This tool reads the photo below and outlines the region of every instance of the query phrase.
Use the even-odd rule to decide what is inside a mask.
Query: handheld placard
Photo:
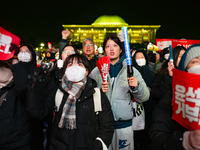
[[[172,45],[169,45],[170,58],[170,61],[173,65],[173,54]]]
[[[127,75],[128,77],[132,77],[133,75],[132,61],[131,56],[129,42],[128,36],[127,27],[122,27],[124,42],[125,51],[127,63]]]

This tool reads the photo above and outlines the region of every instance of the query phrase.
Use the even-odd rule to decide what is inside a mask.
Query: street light
[[[40,46],[43,47],[44,45],[44,43],[41,43]]]

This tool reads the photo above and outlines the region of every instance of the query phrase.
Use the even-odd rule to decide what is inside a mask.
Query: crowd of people
[[[173,69],[175,68],[189,73],[200,74],[200,44],[193,45],[187,49],[182,46],[177,46],[172,49],[173,53],[173,64],[169,57],[169,47],[155,52],[150,50],[131,48],[131,53],[133,74],[132,78],[127,76],[127,64],[122,37],[112,36],[104,39],[103,47],[104,55],[110,58],[110,65],[107,78],[107,82],[103,82],[100,71],[95,63],[102,56],[95,52],[95,44],[92,39],[88,38],[84,39],[83,44],[83,54],[80,54],[75,46],[67,42],[67,37],[71,34],[67,29],[61,32],[62,38],[60,42],[59,50],[55,51],[48,50],[45,55],[45,60],[42,53],[35,52],[31,46],[27,44],[21,46],[15,50],[14,58],[0,61],[0,149],[5,150],[108,150],[174,150],[187,149],[185,150],[200,149],[200,130],[190,131],[172,119],[172,87]],[[134,117],[132,104],[133,99],[144,107],[145,125],[144,129],[137,130],[133,130],[134,125],[133,122]],[[54,59],[58,51],[59,53],[58,59]]]

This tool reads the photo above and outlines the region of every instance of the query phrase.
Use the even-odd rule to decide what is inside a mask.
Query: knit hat
[[[186,51],[182,57],[178,67],[179,70],[185,71],[186,68],[190,61],[194,58],[200,56],[200,44],[195,44],[191,46],[186,50]]]
[[[184,66],[184,68],[186,68],[190,61],[194,58],[200,56],[200,44],[199,46],[193,47],[189,50],[191,51],[188,51],[185,61]]]

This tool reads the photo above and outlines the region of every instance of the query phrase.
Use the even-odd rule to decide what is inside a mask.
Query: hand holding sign
[[[101,86],[101,88],[104,93],[109,91],[108,90],[109,85],[108,84],[110,83],[106,82],[103,82]]]
[[[103,82],[101,86],[102,91],[104,92],[108,92],[108,86],[107,77],[109,72],[110,64],[110,57],[105,56],[101,58],[100,57],[98,61],[96,61],[96,64],[98,68],[102,78]]]
[[[2,61],[10,59],[14,56],[16,50],[17,50],[21,40],[20,39],[19,37],[7,31],[0,26],[0,60],[4,60]]]
[[[110,57],[106,56],[103,57],[98,59],[100,60],[96,61],[96,64],[99,70],[99,71],[101,74],[103,82],[107,82],[107,76],[109,72],[110,64]]]

